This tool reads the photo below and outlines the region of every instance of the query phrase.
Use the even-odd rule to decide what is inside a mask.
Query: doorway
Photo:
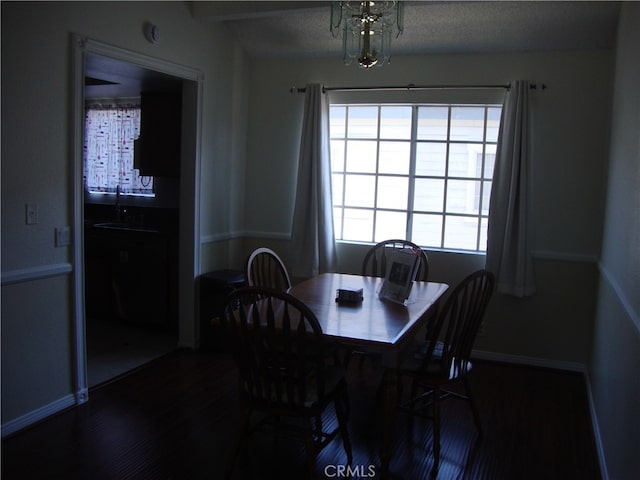
[[[194,280],[198,263],[198,224],[195,220],[199,196],[196,179],[199,161],[201,72],[80,37],[75,37],[74,46],[74,246],[74,263],[83,267],[74,269],[76,317],[76,354],[77,402],[82,403],[88,399],[88,389],[180,346],[197,347],[197,327],[194,309]],[[181,147],[179,158],[179,174],[174,178],[158,178],[155,198],[129,196],[124,202],[119,195],[89,195],[84,188],[83,161],[85,98],[138,97],[142,91],[179,92],[182,98]],[[104,297],[98,300],[108,314],[95,323],[96,298],[90,297],[100,291]],[[118,229],[123,223],[141,228],[135,231]],[[95,256],[101,245],[116,246]],[[95,285],[96,278],[101,279],[104,285]],[[93,228],[106,223],[110,228]],[[146,295],[147,303],[137,298]],[[118,217],[109,218],[117,209]],[[128,218],[122,218],[122,211],[126,211]]]

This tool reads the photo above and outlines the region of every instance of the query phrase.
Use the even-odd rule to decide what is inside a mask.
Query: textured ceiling
[[[405,34],[392,42],[392,56],[435,53],[471,53],[608,48],[614,47],[619,9],[619,2],[572,1],[464,2],[425,1],[421,2],[405,2]],[[243,47],[249,56],[265,58],[341,57],[341,40],[333,38],[329,30],[330,7],[327,1],[216,1],[212,2],[196,1],[191,4],[193,16],[201,22],[223,23]],[[86,76],[117,83],[109,85],[87,85],[86,92],[87,98],[105,96],[134,96],[145,90],[169,91],[179,89],[181,84],[179,79],[98,56],[88,56],[86,68]]]
[[[393,56],[436,53],[470,53],[609,48],[614,45],[619,8],[619,2],[571,1],[509,1],[481,2],[433,1],[411,2],[405,3],[405,34],[391,42]],[[237,2],[192,2],[193,17],[206,22],[222,22],[250,56],[267,58],[280,57],[317,57],[340,56],[341,38],[334,39],[329,32],[330,2]]]

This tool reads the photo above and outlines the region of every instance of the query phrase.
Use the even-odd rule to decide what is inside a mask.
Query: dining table
[[[296,284],[289,289],[289,293],[304,302],[315,315],[328,341],[341,346],[380,354],[384,370],[383,379],[383,411],[380,448],[381,478],[388,476],[397,399],[398,383],[397,369],[401,360],[402,353],[418,332],[437,312],[438,304],[449,287],[446,283],[414,281],[409,296],[403,304],[382,299],[377,295],[385,278],[339,273],[323,273]],[[337,292],[341,290],[356,291],[362,290],[362,301],[337,301]]]

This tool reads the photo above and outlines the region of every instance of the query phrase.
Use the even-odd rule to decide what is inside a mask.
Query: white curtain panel
[[[140,123],[141,113],[139,105],[120,105],[103,103],[89,106],[86,110],[85,121],[84,168],[85,186],[89,192],[109,192],[114,193],[119,185],[121,193],[144,194],[153,194],[153,177],[147,176],[141,176],[139,170],[134,167],[134,141],[140,136]]]
[[[486,260],[486,269],[495,274],[497,279],[497,292],[522,297],[533,295],[535,291],[532,260],[530,251],[528,225],[529,147],[528,133],[529,125],[529,93],[530,87],[528,81],[513,81],[508,92],[502,114],[496,156],[488,223],[488,236]]]
[[[292,230],[292,247],[294,255],[293,274],[298,277],[307,278],[321,273],[334,271],[336,266],[336,251],[334,234],[331,183],[328,101],[319,84],[306,85],[304,115],[301,142],[295,207]]]

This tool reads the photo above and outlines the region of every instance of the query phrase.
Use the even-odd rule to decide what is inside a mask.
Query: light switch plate
[[[63,227],[59,227],[55,229],[55,241],[56,247],[70,246],[71,241],[70,226],[65,226]]]

